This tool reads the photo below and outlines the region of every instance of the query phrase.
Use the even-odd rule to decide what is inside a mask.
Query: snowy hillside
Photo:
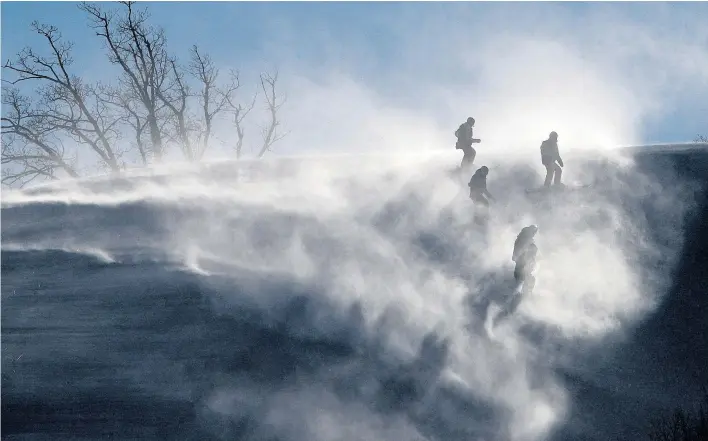
[[[540,166],[500,157],[476,164],[490,166],[489,189],[496,198],[486,229],[475,223],[464,180],[455,180],[449,172],[460,158],[371,156],[282,161],[239,172],[233,162],[149,175],[61,182],[2,194],[2,433],[5,440],[63,439],[286,440],[450,440],[638,439],[651,413],[690,400],[699,382],[708,381],[707,306],[694,300],[706,278],[705,251],[694,248],[704,242],[708,152],[693,148],[672,153],[662,150],[622,157],[568,156],[564,178],[568,186],[591,184],[589,188],[548,195],[527,195],[524,190],[540,184]],[[537,223],[541,259],[536,290],[490,336],[484,327],[487,311],[512,291],[512,246],[520,228]]]

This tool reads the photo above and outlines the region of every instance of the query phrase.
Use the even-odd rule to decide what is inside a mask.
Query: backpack
[[[548,140],[544,140],[541,144],[540,150],[542,157],[555,157],[556,147],[556,145],[552,142]]]
[[[477,193],[482,191],[486,189],[486,178],[482,175],[476,172],[469,181],[468,185],[470,189],[471,193]]]
[[[454,133],[456,138],[458,138],[459,139],[461,135],[461,131],[463,130],[463,125],[464,127],[465,123],[462,123]]]

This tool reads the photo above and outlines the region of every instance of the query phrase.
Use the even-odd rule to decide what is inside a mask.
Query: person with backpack
[[[469,198],[474,202],[489,208],[489,199],[494,199],[493,197],[487,188],[487,178],[489,170],[487,166],[482,166],[472,176],[468,184],[470,191]]]
[[[533,274],[535,269],[538,250],[533,239],[538,231],[537,225],[529,225],[521,230],[515,241],[512,256],[512,261],[515,262],[514,277],[517,285],[517,289],[526,294],[530,293],[533,289],[535,284],[535,278]]]
[[[534,242],[534,237],[538,231],[537,225],[529,225],[521,230],[514,243],[514,247],[511,260],[515,262],[514,277],[516,285],[512,293],[505,298],[498,313],[489,315],[491,328],[487,331],[489,332],[500,323],[510,317],[516,311],[524,297],[532,292],[536,282],[534,274],[535,271],[538,249]]]
[[[472,146],[473,143],[480,143],[482,140],[473,138],[473,129],[475,122],[474,118],[469,117],[465,122],[461,124],[455,132],[455,135],[457,139],[456,145],[456,149],[462,150],[464,155],[460,167],[465,168],[471,166],[473,163],[476,155],[476,151]]]
[[[564,164],[559,154],[558,143],[558,135],[554,130],[550,134],[548,139],[543,141],[540,148],[542,163],[546,169],[546,175],[544,183],[544,187],[546,188],[550,187],[552,181],[555,186],[562,186],[561,182],[562,168]]]

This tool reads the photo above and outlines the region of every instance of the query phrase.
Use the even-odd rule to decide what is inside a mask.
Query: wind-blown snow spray
[[[85,235],[78,217],[67,228],[30,239],[24,245],[102,250],[114,260],[147,247],[200,276],[205,285],[219,286],[220,298],[211,307],[237,311],[239,306],[257,307],[272,326],[293,315],[293,305],[301,302],[298,324],[287,320],[287,332],[307,338],[345,337],[370,355],[301,376],[295,387],[265,391],[262,405],[274,434],[290,439],[332,439],[332,425],[365,424],[380,438],[423,431],[419,416],[432,413],[452,431],[471,435],[486,431],[490,439],[539,440],[564,419],[569,398],[554,369],[584,369],[581,351],[604,339],[621,338],[621,333],[651,310],[657,301],[658,285],[647,282],[642,266],[661,257],[666,265],[680,245],[680,216],[690,201],[626,164],[621,168],[608,159],[598,164],[586,160],[586,179],[596,173],[609,174],[613,184],[533,198],[522,191],[529,185],[514,168],[520,165],[499,160],[490,165],[489,189],[506,188],[491,209],[487,235],[478,232],[468,198],[448,173],[450,158],[429,156],[399,161],[395,156],[375,156],[290,160],[288,175],[270,173],[262,164],[259,178],[251,182],[210,178],[208,166],[198,173],[139,178],[114,191],[97,181],[65,186],[54,184],[46,190],[12,194],[2,202],[11,205],[49,202],[98,207],[87,212],[85,222],[106,222],[101,210],[140,203],[150,214],[152,227],[131,226],[131,235],[114,236],[107,227],[102,234]],[[477,328],[487,317],[474,312],[474,305],[513,291],[511,254],[516,234],[527,224],[538,223],[539,265],[535,290],[522,301],[517,311],[494,330],[494,340]],[[403,413],[396,413],[397,428],[382,426],[381,405],[387,387],[386,376],[412,379],[416,393]],[[246,378],[238,377],[209,393],[204,404],[219,414],[240,413],[229,398],[253,387]],[[449,390],[501,411],[493,424],[468,415],[450,412]],[[649,234],[647,216],[653,209],[670,210],[673,217],[663,230]],[[666,278],[667,265],[653,272],[657,282]],[[364,439],[353,431],[343,431],[344,439]],[[657,243],[657,233],[671,246],[662,249]],[[371,363],[384,363],[389,369],[374,368]],[[396,375],[393,366],[408,366]]]

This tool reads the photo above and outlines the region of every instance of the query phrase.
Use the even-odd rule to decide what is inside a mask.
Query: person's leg
[[[522,291],[524,295],[528,295],[531,294],[535,286],[536,279],[535,278],[532,274],[527,274],[524,278],[524,282]]]
[[[473,165],[476,154],[476,153],[475,149],[470,146],[465,146],[464,150],[463,148],[464,155],[462,159],[461,168],[465,168],[469,167]]]
[[[546,176],[544,181],[544,185],[545,187],[549,187],[552,181],[554,172],[553,167],[551,164],[544,164],[544,165],[546,169]]]
[[[554,184],[558,186],[561,182],[562,169],[559,165],[554,163],[553,165],[555,177],[554,178]]]
[[[483,195],[477,194],[471,199],[475,205],[473,218],[475,223],[479,225],[483,225],[485,223],[487,215],[488,203]]]
[[[516,286],[515,285],[515,290],[518,290],[521,285],[523,281],[522,279],[523,277],[521,265],[518,263],[516,263],[514,271],[514,278]]]
[[[514,277],[516,284],[514,291],[501,303],[501,310],[492,321],[492,326],[496,326],[511,315],[518,306],[521,300],[521,294],[519,288],[523,282],[523,271],[521,265],[517,264],[514,271]]]
[[[510,315],[514,313],[517,309],[523,298],[523,293],[514,293],[508,304],[506,309],[507,315]]]

